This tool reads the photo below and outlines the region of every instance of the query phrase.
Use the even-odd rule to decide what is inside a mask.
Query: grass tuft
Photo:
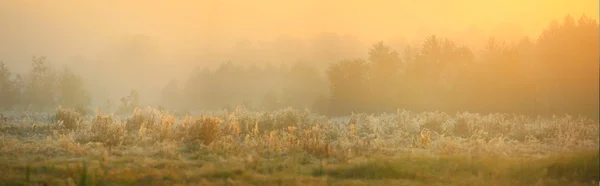
[[[59,107],[58,108],[55,116],[56,122],[57,122],[62,125],[65,129],[70,130],[77,130],[79,127],[82,120],[82,116],[81,115],[78,111],[74,109],[70,109]]]
[[[94,141],[100,142],[109,147],[119,146],[123,140],[125,136],[125,127],[119,122],[113,121],[113,119],[110,115],[98,113],[95,118],[92,122],[91,130],[93,137]]]
[[[186,120],[183,125],[184,125],[184,130],[187,131],[187,141],[201,141],[203,144],[208,145],[211,143],[220,135],[221,131],[220,125],[223,121],[221,119],[214,117],[204,117],[194,120],[195,119]]]

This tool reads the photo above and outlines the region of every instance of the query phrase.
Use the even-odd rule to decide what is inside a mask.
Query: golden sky
[[[220,55],[230,55],[232,46],[239,40],[248,40],[259,46],[283,36],[300,39],[308,40],[320,33],[328,32],[338,34],[344,37],[360,40],[366,53],[367,46],[381,40],[400,46],[404,43],[418,43],[428,35],[435,34],[450,38],[460,43],[470,45],[490,36],[518,39],[524,35],[536,36],[553,19],[560,19],[568,14],[578,17],[583,14],[598,18],[598,0],[485,0],[374,0],[368,1],[344,0],[176,0],[1,0],[0,5],[0,59],[10,64],[17,61],[28,60],[33,55],[45,55],[52,59],[62,61],[75,55],[83,55],[89,57],[105,55],[100,52],[125,36],[138,34],[150,36],[162,52],[175,56],[193,56],[198,50],[211,51]]]
[[[399,47],[404,43],[417,43],[428,35],[437,34],[468,45],[491,36],[516,39],[524,35],[535,36],[554,19],[561,19],[568,13],[577,18],[583,14],[598,18],[598,0],[381,0],[360,1],[352,0],[175,0],[0,0],[0,61],[4,61],[17,72],[29,70],[31,55],[45,55],[53,62],[63,63],[78,54],[89,60],[102,61],[111,50],[120,50],[114,44],[125,37],[138,34],[149,36],[163,58],[171,72],[160,77],[155,74],[157,80],[168,80],[174,74],[184,77],[190,70],[190,66],[180,65],[184,58],[196,65],[204,61],[257,58],[258,62],[264,58],[279,59],[288,55],[303,55],[294,44],[286,49],[279,50],[281,44],[267,45],[274,40],[309,40],[319,34],[328,32],[338,34],[351,46],[361,42],[363,46],[352,46],[341,55],[366,54],[368,46],[380,40],[385,41]],[[230,49],[239,40],[248,40],[252,47],[268,46],[265,49],[245,49],[243,54]],[[133,85],[141,86],[139,82],[124,84],[114,96],[124,95]],[[198,59],[198,53],[215,54],[208,60]],[[98,72],[97,82],[102,82],[105,74]],[[162,82],[148,84],[154,88],[162,86]],[[105,85],[116,86],[114,80]],[[96,67],[90,67],[90,73],[96,71]],[[165,72],[165,67],[155,67]],[[142,60],[150,66],[151,61]],[[148,59],[158,59],[157,55]],[[87,79],[95,79],[90,75]]]
[[[304,39],[309,39],[319,33],[328,32],[356,38],[367,45],[380,40],[401,42],[418,41],[431,34],[439,34],[469,45],[475,32],[485,35],[509,38],[513,37],[518,38],[524,35],[535,36],[554,19],[560,19],[568,14],[578,17],[583,14],[598,18],[598,0],[511,0],[493,1],[471,0],[379,0],[365,1],[301,0],[172,0],[168,1],[150,0],[2,0],[0,4],[0,50],[0,58],[11,60],[15,58],[34,55],[66,56],[80,54],[90,54],[127,35],[140,34],[149,36],[157,42],[164,50],[193,51],[189,46],[218,49],[229,47],[241,39],[247,39],[254,42],[272,40],[282,36]]]
[[[184,36],[203,34],[226,37],[230,36],[262,39],[271,38],[281,34],[302,37],[321,32],[332,32],[355,35],[366,40],[384,39],[403,34],[412,34],[421,27],[425,27],[429,30],[449,31],[466,29],[469,25],[477,25],[481,30],[493,29],[500,24],[507,22],[519,25],[526,33],[535,33],[552,19],[561,17],[567,14],[572,14],[577,17],[584,13],[594,17],[598,16],[598,0],[511,0],[493,1],[471,0],[383,0],[361,1],[303,0],[290,0],[286,1],[274,0],[173,0],[169,1],[147,0],[90,0],[86,1],[72,0],[2,0],[4,26],[8,24],[37,24],[43,27],[50,27],[67,33],[70,28],[80,32],[106,35],[119,32],[142,33],[168,39]]]

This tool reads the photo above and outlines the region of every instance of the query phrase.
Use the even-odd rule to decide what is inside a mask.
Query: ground
[[[0,185],[381,185],[599,185],[599,145],[598,122],[579,117],[563,116],[548,118],[533,118],[517,115],[497,114],[483,115],[464,113],[453,115],[438,112],[412,113],[407,111],[378,115],[354,114],[347,117],[331,118],[289,109],[270,112],[252,112],[241,109],[234,111],[207,112],[196,116],[179,117],[149,108],[136,110],[130,115],[119,117],[111,114],[95,113],[83,116],[74,110],[59,108],[56,113],[4,113],[7,119],[0,122],[0,181]]]

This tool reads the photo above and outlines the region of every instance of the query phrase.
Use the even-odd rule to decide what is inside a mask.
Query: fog
[[[413,0],[339,1],[297,0],[283,1],[267,0],[259,1],[237,0],[213,1],[191,1],[175,0],[171,1],[107,0],[98,1],[54,0],[41,1],[27,0],[2,0],[0,4],[0,61],[4,61],[15,73],[26,73],[31,67],[31,56],[46,56],[57,70],[66,64],[83,77],[91,94],[94,105],[99,105],[108,99],[117,100],[133,89],[140,90],[143,102],[150,104],[158,102],[161,88],[171,80],[176,80],[182,85],[195,67],[214,67],[222,62],[229,61],[242,64],[287,63],[303,61],[315,64],[320,68],[343,59],[366,58],[369,47],[378,41],[383,41],[400,52],[408,45],[420,45],[427,36],[436,34],[476,49],[484,44],[490,36],[511,42],[527,37],[536,38],[553,19],[559,19],[568,14],[578,17],[583,14],[598,18],[598,0],[535,0],[525,1],[511,0],[497,1],[461,0],[450,1],[440,0]]]

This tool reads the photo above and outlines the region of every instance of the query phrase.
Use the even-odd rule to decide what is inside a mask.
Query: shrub
[[[442,134],[444,130],[443,126],[443,122],[438,120],[434,118],[433,119],[429,119],[424,123],[421,126],[421,128],[425,128],[430,130],[433,131],[437,132],[438,134]]]
[[[420,143],[420,147],[421,146],[425,148],[428,148],[430,146],[431,140],[431,134],[429,130],[424,130],[426,129],[422,130],[421,129],[420,135],[418,139]]]
[[[155,121],[154,115],[152,114],[145,114],[143,110],[139,108],[135,108],[130,118],[128,118],[125,124],[125,128],[129,131],[135,131],[139,130],[142,125],[145,124],[145,126],[153,126]]]
[[[109,147],[118,146],[122,142],[125,135],[125,127],[118,122],[113,121],[112,117],[108,115],[104,114],[97,114],[95,118],[93,119],[91,129],[94,141],[101,142]]]
[[[139,106],[139,95],[137,91],[136,90],[132,90],[129,95],[120,99],[121,103],[121,104],[117,110],[117,113],[121,114],[128,113],[132,111]]]
[[[164,114],[166,115],[161,116],[160,125],[156,130],[157,134],[157,136],[156,136],[159,140],[163,140],[169,138],[173,136],[173,127],[175,123],[175,117],[169,114]]]
[[[512,129],[513,125],[508,124],[505,122],[501,120],[495,120],[491,121],[483,121],[485,122],[478,124],[482,126],[483,126],[488,133],[492,136],[497,136],[502,135],[509,134]]]
[[[225,133],[231,135],[236,135],[240,134],[241,130],[239,123],[237,120],[238,119],[230,119],[230,121],[226,124],[225,129]]]
[[[240,134],[242,134],[242,135],[251,133],[252,130],[255,124],[256,124],[258,120],[258,116],[256,116],[256,113],[246,113],[235,117],[238,125],[240,128]]]
[[[300,131],[299,141],[300,145],[304,151],[308,153],[321,158],[329,157],[333,154],[333,149],[330,144],[330,140],[325,136],[323,130],[317,126],[314,126],[309,129],[307,129]]]
[[[80,127],[79,126],[82,120],[82,117],[80,113],[73,109],[68,109],[60,107],[59,106],[56,113],[55,118],[57,122],[62,124],[66,129],[71,130],[75,130]]]
[[[288,109],[281,110],[275,114],[275,128],[272,129],[279,129],[286,128],[289,126],[299,126],[300,122],[300,114],[295,110],[290,107],[286,108]]]
[[[357,114],[352,114],[350,120],[349,124],[354,124],[356,137],[364,138],[373,132],[373,127],[370,120],[368,119],[369,115],[363,113],[359,113]]]
[[[419,129],[419,122],[415,122],[415,118],[411,117],[411,113],[409,111],[403,110],[397,110],[396,116],[396,120],[398,128],[404,132],[410,133],[414,133],[414,134],[418,133]]]
[[[6,124],[7,122],[8,124],[8,117],[7,117],[2,114],[0,114],[0,123]]]
[[[462,137],[468,137],[470,136],[470,132],[469,123],[465,118],[460,118],[460,117],[456,119],[456,122],[454,128],[454,135]]]
[[[186,119],[183,124],[187,133],[185,138],[189,141],[202,141],[203,144],[208,145],[214,141],[218,136],[221,132],[220,125],[223,121],[221,119],[214,117],[203,117],[197,120],[191,119]]]
[[[85,107],[79,106],[74,109],[83,116],[85,116],[93,112],[91,109]]]

